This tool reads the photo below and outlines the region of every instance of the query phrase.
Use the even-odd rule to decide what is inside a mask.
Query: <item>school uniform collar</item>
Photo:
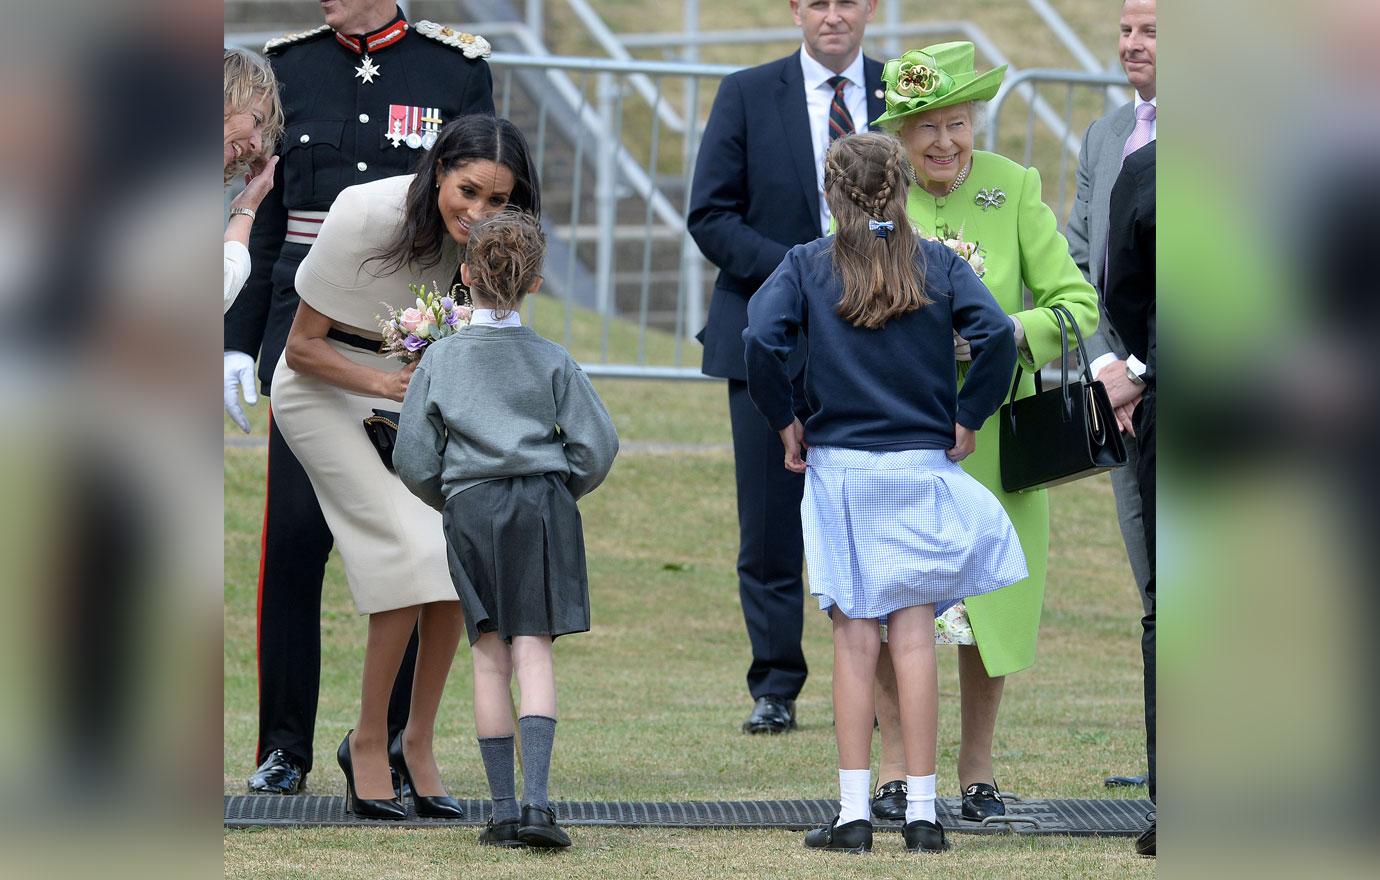
[[[800,51],[801,66],[804,84],[807,91],[820,88],[826,85],[829,79],[835,76],[835,72],[821,64],[810,55],[803,42]],[[865,81],[864,60],[863,52],[859,49],[858,53],[848,67],[841,74],[853,85],[862,87]]]
[[[397,17],[389,24],[373,33],[362,35],[349,35],[339,32],[334,33],[336,40],[343,46],[358,55],[373,53],[399,42],[405,37],[410,27],[400,9]]]
[[[471,326],[518,327],[522,326],[519,314],[516,310],[508,312],[502,319],[496,317],[496,310],[485,308],[473,308],[470,321]]]

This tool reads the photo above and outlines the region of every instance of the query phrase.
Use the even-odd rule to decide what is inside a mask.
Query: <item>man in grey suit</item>
[[[1100,319],[1098,329],[1086,342],[1094,376],[1105,384],[1123,430],[1133,434],[1131,417],[1144,392],[1144,364],[1129,353],[1105,313],[1105,285],[1110,195],[1125,156],[1155,139],[1156,83],[1156,0],[1124,0],[1120,23],[1119,58],[1129,81],[1136,90],[1136,98],[1093,122],[1085,135],[1078,164],[1076,200],[1065,231],[1072,257],[1100,294]],[[1151,608],[1146,591],[1150,575],[1142,524],[1134,445],[1128,443],[1128,465],[1111,472],[1119,521],[1133,574],[1146,612]]]

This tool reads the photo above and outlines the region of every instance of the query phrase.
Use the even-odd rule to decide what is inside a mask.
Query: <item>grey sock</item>
[[[492,821],[497,822],[520,818],[516,799],[514,763],[514,735],[500,737],[479,738],[478,742],[492,798]]]
[[[556,724],[556,719],[539,715],[521,716],[518,721],[522,744],[524,784],[523,789],[523,802],[548,807],[548,787],[549,771]]]

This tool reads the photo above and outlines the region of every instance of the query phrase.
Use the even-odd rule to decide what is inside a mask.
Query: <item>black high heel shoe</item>
[[[346,736],[337,750],[338,763],[346,778],[347,786],[346,811],[362,818],[393,820],[401,820],[406,818],[406,810],[400,799],[359,799],[356,794],[350,748],[350,740],[351,730]]]
[[[411,790],[415,813],[420,817],[450,819],[464,819],[464,813],[457,800],[449,796],[423,796],[418,793],[406,763],[402,743],[402,732],[399,732],[391,742],[388,751],[390,764],[397,772],[400,778]]]

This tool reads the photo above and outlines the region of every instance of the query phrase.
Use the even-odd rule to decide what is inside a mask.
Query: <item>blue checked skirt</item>
[[[935,603],[937,615],[966,597],[990,592],[1028,577],[1025,558],[1011,522],[995,496],[938,449],[879,452],[818,446],[808,449],[805,489],[801,509],[804,543],[811,591],[824,612],[836,607],[850,619],[875,619],[906,607]]]

